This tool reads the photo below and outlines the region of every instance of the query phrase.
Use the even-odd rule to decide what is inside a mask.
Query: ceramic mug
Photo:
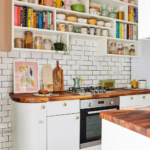
[[[87,19],[83,19],[83,23],[87,24]]]
[[[56,0],[56,7],[58,8],[62,8],[60,7],[64,6],[64,2],[61,0]]]
[[[96,35],[101,36],[101,29],[97,28],[99,29],[96,29]]]
[[[139,79],[138,84],[139,89],[146,89],[147,87],[147,85],[146,80],[140,80]]]
[[[80,30],[79,29],[75,29],[75,33],[80,33]]]
[[[108,30],[102,30],[102,36],[108,37]]]
[[[72,24],[68,24],[68,32],[73,32],[73,25]]]
[[[86,28],[81,28],[81,33],[86,34],[88,34],[88,29]]]
[[[59,24],[59,31],[65,31],[66,27],[66,25],[64,24]]]
[[[129,89],[133,88],[132,87],[132,85],[131,84],[127,84],[126,88],[127,87]]]
[[[95,28],[90,28],[90,34],[93,35],[95,34]]]

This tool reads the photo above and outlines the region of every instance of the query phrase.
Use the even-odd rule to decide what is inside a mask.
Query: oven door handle
[[[117,108],[115,108],[113,109],[102,110],[96,111],[89,111],[86,113],[91,114],[96,114],[102,112],[108,111],[117,110]]]

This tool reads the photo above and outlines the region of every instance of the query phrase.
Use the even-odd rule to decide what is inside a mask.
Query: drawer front
[[[142,106],[150,106],[150,94],[143,94],[141,95],[140,95]]]
[[[141,102],[140,97],[139,95],[133,95],[135,96],[132,95],[130,96],[121,96],[120,99],[120,109],[131,108],[137,107],[141,106]]]
[[[69,100],[65,101],[60,101],[48,102],[47,105],[47,116],[51,116],[60,115],[66,114],[79,113],[80,111],[80,105],[79,100]]]

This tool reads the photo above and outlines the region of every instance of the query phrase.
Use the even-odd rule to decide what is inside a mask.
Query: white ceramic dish
[[[83,22],[85,24],[87,24],[87,19],[83,19],[82,23]]]
[[[57,14],[56,17],[58,20],[65,20],[66,19],[66,15],[62,14]]]
[[[100,26],[104,26],[104,21],[97,21],[97,25]]]
[[[99,17],[100,13],[101,12],[90,12],[90,14],[94,15],[98,15]]]
[[[98,10],[94,8],[90,8],[89,11],[90,12],[98,12]]]
[[[83,23],[83,18],[78,18],[78,23]]]
[[[105,27],[113,28],[112,27],[112,23],[105,23]]]

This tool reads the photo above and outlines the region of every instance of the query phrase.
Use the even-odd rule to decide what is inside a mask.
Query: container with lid
[[[117,50],[116,43],[111,43],[110,45],[109,54],[117,54]]]
[[[122,51],[123,55],[129,55],[129,51],[127,46],[124,46],[122,49],[123,53]]]
[[[32,32],[28,31],[27,30],[24,34],[25,38],[24,36],[24,47],[29,49],[33,49],[33,36]]]
[[[23,39],[21,38],[15,38],[14,43],[14,47],[17,48],[23,48]]]
[[[44,39],[43,42],[43,49],[46,50],[51,50],[52,48],[52,43],[50,39]]]
[[[42,49],[42,37],[40,37],[36,36],[35,39],[34,44],[34,48],[37,49]]]
[[[117,51],[118,55],[123,55],[123,51],[122,47],[123,49],[123,44],[118,44],[118,48]]]
[[[109,15],[108,6],[106,5],[102,5],[101,8],[101,16],[108,17]]]
[[[131,45],[130,48],[129,53],[131,56],[135,56],[135,49],[134,45]]]
[[[117,18],[117,13],[113,11],[115,10],[113,9],[112,8],[110,14],[109,12],[109,17],[112,18],[118,19]]]

